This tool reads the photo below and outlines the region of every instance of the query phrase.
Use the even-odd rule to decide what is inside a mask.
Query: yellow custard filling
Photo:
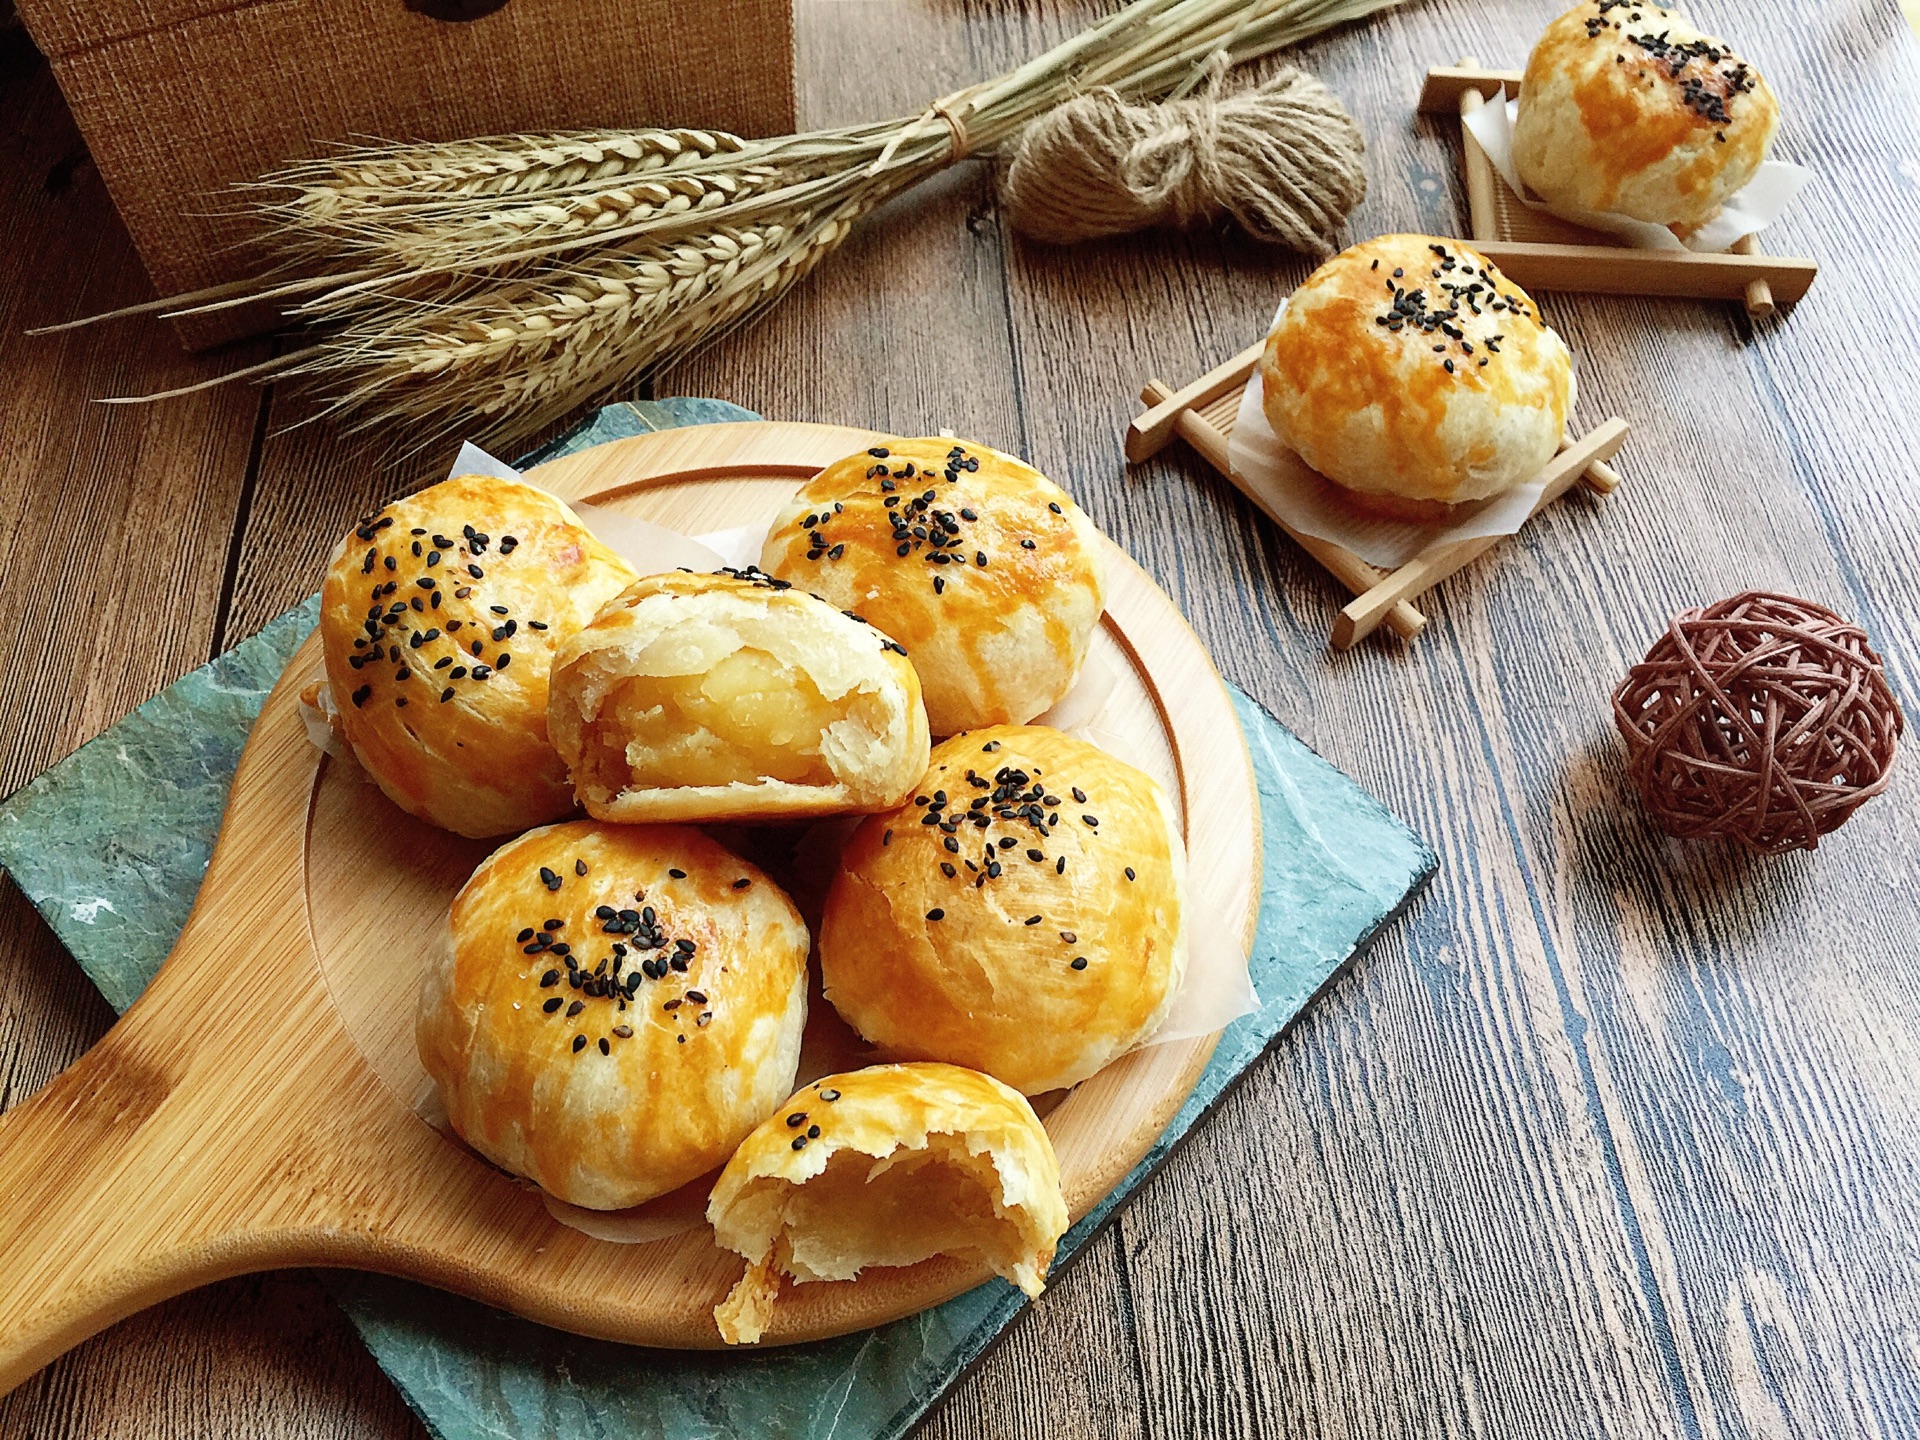
[[[768,780],[828,786],[837,778],[820,750],[826,730],[872,699],[854,694],[841,703],[825,699],[806,673],[759,649],[746,648],[731,652],[702,674],[630,677],[621,681],[609,697],[593,730],[599,772],[613,790],[717,786]]]

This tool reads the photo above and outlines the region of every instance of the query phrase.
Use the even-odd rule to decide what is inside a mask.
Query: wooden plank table
[[[1920,222],[1920,56],[1893,0],[1824,7],[1708,0],[1700,18],[1733,33],[1786,99],[1783,151],[1821,174],[1776,247],[1821,258],[1821,280],[1789,315],[1755,330],[1734,306],[1554,295],[1544,305],[1581,360],[1581,417],[1629,416],[1628,487],[1604,506],[1575,497],[1421,602],[1434,623],[1410,651],[1387,639],[1338,656],[1323,641],[1341,597],[1326,576],[1181,446],[1129,471],[1120,440],[1145,377],[1198,375],[1249,342],[1306,263],[1231,236],[1153,237],[1052,251],[1002,229],[985,165],[971,164],[881,214],[774,316],[666,377],[660,392],[722,395],[768,414],[926,433],[944,427],[1023,452],[1065,484],[1182,604],[1228,674],[1423,831],[1443,856],[1438,880],[927,1423],[928,1435],[1424,1435],[1887,1436],[1920,1433],[1920,918],[1914,764],[1816,855],[1765,861],[1660,840],[1624,802],[1606,691],[1676,607],[1761,584],[1828,601],[1867,624],[1910,706],[1919,700],[1920,352],[1901,277]],[[92,407],[89,396],[177,385],[265,353],[186,358],[153,326],[26,340],[21,329],[144,297],[147,285],[45,68],[17,31],[0,31],[0,616],[0,792],[8,791],[315,587],[332,537],[360,510],[422,480],[376,474],[318,429],[279,435],[284,397],[231,388],[153,410]],[[210,1286],[106,1332],[0,1403],[0,1436],[79,1437],[401,1437],[423,1433],[308,1274],[286,1273]],[[1303,50],[1366,128],[1372,189],[1352,231],[1464,228],[1455,128],[1412,116],[1421,74],[1463,53],[1515,65],[1561,0],[1427,0]],[[1092,17],[1091,5],[801,0],[799,67],[810,124],[911,110],[945,84],[990,74]],[[0,889],[0,1105],[28,1096],[105,1030],[110,1013],[9,884]]]

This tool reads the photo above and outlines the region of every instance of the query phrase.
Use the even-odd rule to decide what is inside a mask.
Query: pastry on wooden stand
[[[1755,67],[1720,40],[1697,30],[1675,11],[1635,0],[1587,0],[1552,21],[1530,54],[1519,96],[1513,136],[1513,160],[1525,185],[1552,204],[1584,211],[1614,213],[1686,232],[1715,218],[1726,200],[1749,184],[1767,158],[1780,118],[1779,103]]]
[[[632,567],[593,536],[563,502],[532,486],[482,475],[447,480],[382,508],[353,528],[337,548],[323,584],[320,625],[334,726],[361,765],[396,805],[444,829],[470,837],[494,837],[562,817],[575,808],[566,765],[547,737],[548,672],[554,648],[636,577]]]
[[[1279,438],[1313,469],[1342,488],[1353,503],[1368,511],[1418,523],[1445,522],[1463,505],[1489,500],[1536,476],[1559,449],[1576,398],[1571,353],[1531,298],[1470,247],[1424,235],[1394,233],[1354,245],[1325,263],[1294,291],[1266,341],[1260,367],[1265,413]]]
[[[880,1065],[824,1078],[802,1089],[749,1136],[729,1161],[711,1195],[707,1213],[719,1244],[746,1257],[748,1268],[714,1316],[727,1343],[756,1343],[769,1325],[783,1275],[798,1283],[853,1279],[865,1266],[907,1266],[943,1253],[982,1260],[1032,1297],[1041,1292],[1056,1246],[1068,1223],[1057,1160],[1047,1133],[1023,1095],[988,1076],[948,1064]]]
[[[1325,263],[1291,296],[1267,337],[1184,387],[1149,381],[1140,394],[1146,407],[1127,428],[1126,456],[1142,461],[1182,437],[1356,597],[1334,619],[1331,643],[1345,650],[1383,625],[1411,641],[1427,623],[1413,600],[1490,549],[1578,482],[1604,496],[1620,481],[1608,464],[1629,431],[1617,416],[1576,438],[1566,427],[1576,395],[1571,356],[1531,298],[1475,247],[1437,236],[1401,234],[1362,242]],[[1243,443],[1241,424],[1270,435]]]
[[[1552,21],[1531,52],[1524,72],[1484,68],[1471,58],[1429,70],[1417,105],[1420,113],[1460,119],[1469,237],[1528,289],[1737,300],[1756,322],[1804,296],[1818,272],[1816,260],[1763,254],[1757,233],[1781,213],[1808,178],[1804,170],[1769,159],[1782,108],[1756,67],[1722,40],[1693,28],[1677,11],[1631,0],[1586,0]]]
[[[681,572],[647,577],[626,590],[561,648],[553,672],[548,725],[584,807],[597,818],[627,822],[795,817],[878,810],[899,802],[924,772],[930,743],[918,677],[903,648],[860,619],[780,580],[750,569],[703,576]]]
[[[632,827],[577,821],[533,831],[499,849],[482,864],[452,902],[449,943],[427,973],[415,1028],[419,1051],[457,1134],[487,1158],[571,1204],[602,1210],[634,1206],[716,1168],[793,1087],[807,1007],[808,932],[792,902],[766,875],[697,830],[676,826]]]
[[[937,438],[891,440],[827,466],[782,509],[766,541],[761,563],[766,571],[862,616],[908,649],[920,679],[932,733],[941,737],[984,725],[1027,722],[1052,707],[1073,686],[1105,603],[1106,583],[1095,526],[1064,491],[1024,462],[979,444]]]
[[[827,898],[819,945],[824,992],[839,1014],[890,1058],[944,1060],[984,1071],[1029,1095],[1075,1085],[1151,1035],[1168,1012],[1187,965],[1186,859],[1172,805],[1152,778],[1083,741],[1045,727],[991,727],[953,737],[939,746],[911,804],[868,818],[847,842]]]

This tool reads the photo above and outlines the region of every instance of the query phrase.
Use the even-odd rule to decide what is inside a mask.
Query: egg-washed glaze
[[[985,1075],[948,1064],[880,1065],[821,1078],[795,1094],[747,1138],[728,1163],[710,1197],[708,1212],[718,1243],[747,1257],[748,1271],[714,1315],[728,1343],[757,1342],[771,1318],[782,1273],[802,1282],[852,1278],[867,1265],[908,1265],[942,1252],[981,1259],[1032,1297],[1041,1290],[1059,1238],[1068,1224],[1057,1159],[1045,1130],[1023,1095]]]
[[[1029,465],[981,444],[935,437],[891,440],[827,466],[782,508],[765,543],[761,563],[766,571],[862,616],[908,649],[921,680],[929,722],[935,736],[996,723],[1024,723],[1057,703],[1077,677],[1105,602],[1105,582],[1097,529],[1065,492]]]
[[[443,828],[475,838],[504,834],[565,815],[575,807],[565,765],[548,739],[548,677],[554,648],[637,576],[624,560],[595,539],[566,505],[535,487],[490,477],[466,476],[451,479],[381,508],[355,526],[335,552],[323,584],[320,626],[328,682],[337,707],[336,726],[360,763],[396,805]]]
[[[1294,291],[1267,341],[1261,362],[1264,410],[1278,437],[1312,467],[1374,508],[1433,519],[1433,508],[1490,498],[1537,474],[1557,450],[1575,399],[1571,355],[1531,298],[1470,246],[1425,235],[1395,233],[1357,244],[1326,262]]]
[[[678,826],[624,826],[579,820],[533,831],[501,847],[479,867],[451,904],[449,946],[428,970],[415,1028],[420,1055],[458,1135],[489,1159],[575,1205],[599,1209],[628,1207],[669,1191],[722,1164],[742,1138],[792,1089],[806,1013],[808,932],[792,902],[766,875],[697,830]]]
[[[1779,121],[1778,102],[1758,71],[1723,42],[1694,28],[1674,11],[1629,0],[1589,0],[1553,20],[1528,58],[1513,139],[1514,163],[1526,184],[1548,202],[1592,211],[1612,212],[1686,232],[1712,219],[1728,198],[1750,182],[1766,158]]]
[[[932,752],[931,765],[910,803],[866,820],[847,841],[826,901],[819,944],[824,993],[842,1017],[890,1058],[946,1061],[987,1072],[1029,1095],[1074,1085],[1150,1035],[1167,1013],[1187,967],[1186,860],[1172,804],[1152,778],[1083,741],[1046,727],[990,727],[951,738]]]

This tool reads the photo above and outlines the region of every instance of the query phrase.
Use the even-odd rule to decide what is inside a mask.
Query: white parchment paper
[[[1721,253],[1747,235],[1760,232],[1778,217],[1811,178],[1812,171],[1790,162],[1763,162],[1752,181],[1725,202],[1720,213],[1683,241],[1668,227],[1609,212],[1596,212],[1550,204],[1536,196],[1522,182],[1512,157],[1512,131],[1518,115],[1518,100],[1486,104],[1463,117],[1463,124],[1475,137],[1506,184],[1530,208],[1621,239],[1634,248]]]

